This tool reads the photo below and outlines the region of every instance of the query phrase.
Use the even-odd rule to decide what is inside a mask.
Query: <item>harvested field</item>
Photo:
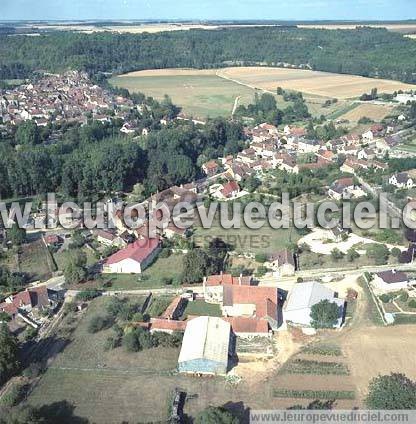
[[[388,374],[391,372],[400,372],[406,374],[409,378],[416,379],[416,357],[408,352],[414,352],[416,348],[416,327],[411,325],[404,325],[402,326],[380,327],[370,327],[349,334],[346,338],[343,346],[346,356],[348,357],[351,374],[359,392],[360,397],[365,396],[369,381],[379,374]],[[366,360],[363,358],[371,358],[371,360]]]
[[[395,24],[387,23],[383,24],[383,23],[378,24],[366,23],[347,24],[337,23],[331,24],[315,24],[297,25],[301,28],[328,29],[332,30],[339,29],[354,29],[358,26],[364,25],[369,27],[378,28],[385,28],[392,32],[397,32],[405,34],[411,33],[416,31],[416,24],[405,23],[401,24],[399,23]]]
[[[278,86],[289,90],[302,91],[309,109],[313,116],[327,115],[332,119],[342,117],[354,121],[367,114],[369,118],[377,120],[388,114],[390,110],[388,106],[378,105],[361,105],[355,106],[344,99],[357,97],[377,86],[380,92],[391,92],[395,90],[414,87],[395,81],[379,80],[355,76],[303,70],[263,67],[232,67],[218,70],[172,69],[158,69],[132,72],[109,79],[114,86],[125,88],[132,92],[142,92],[161,101],[165,95],[169,95],[174,103],[180,105],[186,114],[199,118],[222,116],[230,116],[235,105],[248,104],[253,102],[255,90],[258,89],[275,94]],[[324,103],[329,98],[336,98],[340,99],[338,103],[332,104],[328,107],[324,107]],[[288,105],[281,96],[276,96],[277,103],[282,109]],[[353,114],[348,118],[348,112]]]
[[[351,75],[338,74],[315,71],[265,67],[231,67],[218,71],[218,76],[253,87],[274,92],[279,85],[283,89],[299,91],[319,96],[344,99],[357,97],[373,88],[378,88],[379,92],[386,92],[391,93],[397,90],[408,90],[416,88],[415,86],[395,81],[379,79],[374,79]]]
[[[366,117],[378,122],[382,120],[386,116],[391,113],[394,108],[394,106],[374,104],[359,104],[359,105],[346,113],[340,116],[339,119],[344,119],[355,122],[359,122],[360,118]]]

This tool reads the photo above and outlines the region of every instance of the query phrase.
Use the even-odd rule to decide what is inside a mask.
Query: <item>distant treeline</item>
[[[216,30],[197,30],[166,32],[154,34],[115,34],[110,32],[90,34],[84,34],[69,32],[53,33],[36,37],[0,35],[0,79],[19,79],[27,77],[35,70],[61,71],[68,68],[83,69],[94,75],[100,72],[122,73],[142,69],[187,67],[202,68],[223,67],[234,63],[250,65],[259,63],[274,66],[285,62],[296,66],[309,65],[312,69],[317,70],[399,80],[410,83],[416,83],[416,42],[401,35],[382,29],[363,27],[353,30],[326,30],[289,27],[251,27],[247,28],[231,28]]]

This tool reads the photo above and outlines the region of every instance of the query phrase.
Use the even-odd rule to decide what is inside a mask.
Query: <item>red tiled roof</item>
[[[339,179],[334,182],[335,183],[340,186],[349,187],[354,185],[354,181],[352,177],[344,177]]]
[[[40,287],[32,288],[29,290],[30,296],[32,300],[32,306],[38,306],[45,307],[49,305],[49,300],[47,287],[45,286],[38,286]]]
[[[251,282],[251,277],[248,276],[234,277],[230,274],[219,274],[217,275],[212,275],[207,277],[206,285],[208,286],[227,285],[244,285],[249,286]]]
[[[235,304],[255,304],[256,308],[256,315],[259,319],[268,316],[275,318],[277,314],[278,294],[278,289],[274,287],[244,286],[235,285],[233,286],[224,286],[224,304],[231,306]],[[275,311],[271,314],[271,306],[270,302],[275,305]]]
[[[228,322],[229,322],[235,334],[236,333],[268,333],[269,329],[267,320],[253,317],[224,317],[223,319]]]
[[[213,170],[218,168],[218,164],[213,160],[212,160],[208,162],[207,162],[203,165],[206,169]]]
[[[151,329],[154,330],[162,330],[181,331],[185,331],[187,323],[187,321],[167,320],[168,319],[156,318],[152,318],[151,321]]]
[[[106,264],[113,264],[118,263],[126,259],[131,259],[135,261],[140,263],[147,259],[151,253],[153,253],[158,247],[160,242],[159,238],[144,238],[139,240],[138,240],[112,255],[106,260]]]
[[[239,192],[240,190],[239,186],[235,181],[231,181],[229,182],[223,186],[223,188],[221,191],[223,195],[227,197],[233,193],[234,192]]]
[[[58,243],[59,241],[59,237],[56,235],[48,235],[45,237],[46,243],[51,244]]]
[[[175,314],[175,313],[184,301],[184,299],[179,296],[176,296],[172,301],[165,311],[161,316],[161,318],[168,319],[172,319]]]
[[[33,305],[31,296],[29,291],[22,291],[13,296],[13,300],[12,302],[17,308],[29,305]]]
[[[5,302],[0,304],[0,312],[3,312],[9,315],[15,315],[18,313],[18,309],[17,308],[14,304]]]

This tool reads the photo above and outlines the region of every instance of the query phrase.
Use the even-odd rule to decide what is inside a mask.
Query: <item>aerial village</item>
[[[262,254],[230,248],[220,273],[203,275],[200,281],[190,284],[167,277],[170,269],[165,269],[162,286],[146,287],[145,273],[162,266],[159,261],[170,252],[180,261],[192,248],[193,227],[183,231],[170,223],[158,231],[157,238],[149,238],[147,220],[132,229],[126,226],[119,212],[113,216],[115,228],[111,230],[85,230],[82,225],[82,211],[78,212],[75,229],[44,230],[39,243],[54,254],[67,250],[69,245],[75,242],[99,255],[88,265],[93,281],[102,281],[109,276],[126,276],[135,283],[124,290],[110,287],[68,283],[62,270],[55,271],[46,281],[35,281],[20,291],[8,294],[0,304],[0,315],[17,334],[32,328],[40,340],[61,316],[66,304],[75,305],[77,313],[84,313],[93,297],[102,296],[146,295],[140,318],[160,297],[169,298],[164,309],[154,316],[130,322],[129,327],[138,327],[150,333],[181,334],[181,346],[177,367],[178,372],[196,375],[228,375],[244,352],[270,357],[280,349],[279,335],[294,329],[313,339],[322,328],[341,332],[352,318],[349,307],[364,290],[368,292],[386,325],[394,323],[396,317],[412,315],[411,306],[416,300],[415,280],[412,273],[405,272],[413,264],[415,239],[412,233],[403,243],[396,239],[386,240],[339,226],[331,230],[317,229],[305,233],[289,246]],[[389,167],[387,157],[405,157],[405,153],[395,149],[400,143],[407,117],[404,112],[386,122],[370,124],[362,133],[349,133],[327,141],[311,138],[305,126],[287,125],[281,128],[265,123],[245,128],[246,147],[237,154],[210,160],[201,165],[204,175],[199,179],[155,193],[141,203],[148,207],[153,202],[165,202],[171,209],[180,202],[200,203],[206,201],[233,202],[267,190],[277,173],[282,176],[298,175],[307,170],[325,177],[325,169],[337,167],[340,177],[321,186],[321,199],[354,200],[374,196],[384,186],[391,195],[388,201],[393,211],[404,203],[414,201],[413,189],[416,185],[416,169],[393,172]],[[35,82],[3,91],[0,99],[2,126],[16,125],[25,120],[34,120],[39,127],[46,126],[51,119],[82,122],[91,119],[104,123],[118,117],[125,121],[119,131],[134,138],[145,138],[151,130],[138,127],[128,119],[133,103],[129,99],[111,94],[91,83],[84,73],[70,72],[63,75],[48,75]],[[380,256],[386,256],[386,261],[354,266],[355,258],[366,256],[365,245],[384,246]],[[26,233],[36,233],[36,222],[45,221],[50,205],[44,205],[32,212]],[[336,266],[327,266],[328,262],[317,262],[308,267],[302,265],[302,258],[313,254],[321,261],[325,257]],[[331,305],[333,314],[324,322],[319,322],[319,305]],[[1,235],[5,252],[9,249],[7,242],[8,229],[2,228]],[[125,206],[123,199],[115,195],[107,200]],[[239,261],[240,268],[225,266],[230,261]],[[184,313],[190,307],[201,313]],[[170,125],[169,119],[163,119],[160,125]],[[192,119],[180,114],[175,119]],[[257,267],[244,266],[258,261]],[[194,121],[195,125],[203,126],[204,122]],[[216,313],[205,314],[214,307]],[[247,181],[256,182],[254,189]],[[352,258],[347,265],[345,257]],[[343,265],[336,265],[343,258]]]

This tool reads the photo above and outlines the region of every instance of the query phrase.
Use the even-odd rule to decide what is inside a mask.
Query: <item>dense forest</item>
[[[65,125],[58,129],[60,136],[58,142],[46,144],[50,128],[39,129],[33,121],[25,121],[16,128],[14,134],[0,140],[0,198],[6,198],[42,194],[48,192],[58,192],[65,196],[82,201],[99,199],[102,194],[117,191],[129,190],[136,184],[140,184],[144,195],[178,184],[189,182],[201,175],[201,165],[206,161],[223,155],[240,151],[244,144],[241,124],[219,118],[208,122],[204,127],[198,128],[192,123],[174,123],[162,128],[159,122],[160,116],[166,116],[167,107],[147,97],[146,104],[152,103],[152,112],[135,116],[137,120],[152,130],[148,137],[135,139],[130,136],[121,136],[119,130],[122,123],[115,119],[110,123],[91,121],[86,125]]]
[[[85,34],[67,32],[42,35],[36,37],[0,35],[0,79],[25,78],[34,70],[58,71],[69,68],[83,69],[94,75],[100,72],[110,72],[121,73],[138,69],[182,67],[208,68],[245,64],[264,64],[277,66],[288,63],[298,66],[308,66],[317,70],[387,78],[416,83],[415,59],[416,53],[416,42],[399,34],[380,29],[364,27],[354,30],[324,30],[289,27],[254,27],[213,30],[199,30],[167,32],[154,34],[121,34],[107,33]]]

